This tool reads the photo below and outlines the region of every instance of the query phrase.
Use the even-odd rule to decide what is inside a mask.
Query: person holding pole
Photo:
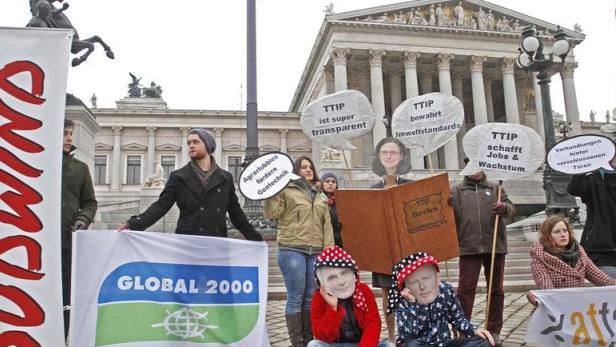
[[[409,151],[401,141],[392,137],[387,137],[378,142],[375,149],[375,155],[372,164],[372,171],[383,179],[371,187],[373,188],[387,188],[411,182],[413,182],[400,176],[409,172],[410,168],[410,155]],[[389,300],[389,292],[393,284],[390,274],[372,273],[372,286],[376,288],[381,288],[382,298],[382,304],[389,341],[396,343],[395,331],[396,327],[395,322],[395,316],[387,313],[387,308]]]
[[[515,215],[515,207],[500,184],[488,181],[484,171],[479,171],[471,175],[464,177],[463,181],[452,188],[452,193],[460,253],[459,262],[459,281],[457,291],[457,296],[467,319],[471,319],[475,296],[480,271],[483,264],[488,290],[488,313],[486,328],[493,336],[497,347],[501,344],[499,336],[503,323],[504,295],[503,283],[505,258],[507,251],[507,240],[504,219]]]

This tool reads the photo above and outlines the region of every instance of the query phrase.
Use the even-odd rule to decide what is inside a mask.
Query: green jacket
[[[314,198],[310,198],[310,193],[295,182],[291,182],[286,188],[271,198],[264,201],[264,215],[267,218],[279,221],[278,228],[277,240],[280,245],[307,247],[313,247],[318,249],[322,249],[334,245],[334,239],[330,216],[327,201],[327,197],[321,192],[316,193]]]
[[[71,249],[72,245],[72,227],[76,220],[82,220],[87,226],[93,222],[97,208],[97,203],[90,173],[86,164],[74,158],[72,154],[63,153],[62,169],[61,228],[63,249]],[[74,145],[71,152],[75,149]]]

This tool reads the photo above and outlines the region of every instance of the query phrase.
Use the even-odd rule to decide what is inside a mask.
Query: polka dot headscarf
[[[355,261],[345,250],[337,246],[333,246],[325,249],[317,258],[315,265],[315,278],[316,276],[316,271],[319,267],[350,268],[354,271],[356,279],[355,291],[353,295],[353,303],[360,309],[367,312],[368,308],[364,295],[358,290],[360,281],[358,268]],[[316,282],[320,285],[318,277]]]
[[[405,279],[414,272],[418,268],[427,264],[435,265],[436,271],[439,271],[438,260],[424,252],[419,252],[414,254],[413,254],[406,257],[393,267],[392,274],[392,279],[395,286],[389,289],[389,301],[387,311],[388,315],[394,312],[399,303],[403,299],[400,293],[405,285]]]

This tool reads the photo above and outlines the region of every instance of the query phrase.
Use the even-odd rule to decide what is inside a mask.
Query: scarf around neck
[[[580,255],[578,242],[574,239],[570,246],[561,253],[553,253],[553,255],[557,257],[564,262],[573,268],[575,268]]]

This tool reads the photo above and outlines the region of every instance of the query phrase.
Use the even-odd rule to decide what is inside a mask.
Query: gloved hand
[[[455,205],[455,197],[452,195],[451,194],[447,202],[451,207],[454,207]]]
[[[493,214],[497,214],[502,216],[507,214],[508,209],[505,203],[503,202],[498,202],[500,203],[495,203],[492,208],[492,212]]]
[[[87,228],[87,224],[84,221],[80,220],[76,220],[73,225],[71,231],[83,230]]]

